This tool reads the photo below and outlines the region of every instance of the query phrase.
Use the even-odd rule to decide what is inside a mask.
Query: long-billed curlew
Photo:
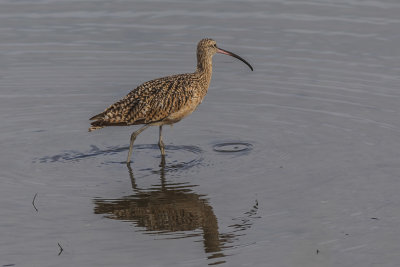
[[[138,135],[150,126],[159,126],[159,140],[158,144],[162,155],[165,156],[165,151],[164,144],[162,140],[162,126],[174,124],[193,112],[202,101],[208,90],[212,74],[212,57],[217,53],[225,54],[236,58],[247,64],[252,71],[253,69],[249,63],[239,56],[231,52],[218,48],[214,40],[206,38],[201,40],[197,46],[197,68],[195,72],[191,73],[169,76],[149,81],[142,84],[132,91],[122,99],[108,107],[105,111],[90,118],[92,127],[91,125],[88,132],[108,126],[124,126],[144,124],[144,126],[131,134],[127,163],[130,162],[134,141]]]

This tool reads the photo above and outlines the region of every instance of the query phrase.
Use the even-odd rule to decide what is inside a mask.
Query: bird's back
[[[94,120],[91,124],[90,131],[102,128],[106,126],[118,126],[142,124],[157,123],[167,119],[172,114],[176,114],[177,118],[186,116],[185,112],[192,112],[198,104],[197,98],[203,98],[206,93],[208,88],[208,84],[204,84],[204,79],[196,73],[188,73],[164,77],[149,81],[142,84],[133,90],[121,100],[108,107],[105,111],[90,118],[90,120]],[[190,108],[194,105],[193,110]]]

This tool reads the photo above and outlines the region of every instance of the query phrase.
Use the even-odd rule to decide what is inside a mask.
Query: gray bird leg
[[[162,126],[159,126],[159,143],[158,143],[161,153],[162,156],[166,155],[165,154],[165,146],[162,140]]]
[[[132,133],[130,140],[129,153],[128,151],[127,164],[131,163],[130,162],[130,159],[132,154],[133,146],[134,142],[136,138],[139,134],[150,126],[151,125],[144,125],[143,127],[136,131]]]

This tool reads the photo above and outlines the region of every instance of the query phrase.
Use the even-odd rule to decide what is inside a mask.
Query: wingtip
[[[103,117],[105,113],[106,112],[102,112],[102,113],[97,114],[93,116],[90,118],[88,119],[91,120],[97,120]]]

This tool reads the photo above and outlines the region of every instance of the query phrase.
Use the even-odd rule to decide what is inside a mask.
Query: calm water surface
[[[86,1],[54,0],[22,1],[0,0],[0,230],[0,266],[204,266],[218,264],[226,266],[397,266],[400,261],[400,115],[400,49],[400,4],[397,0],[345,1],[314,0],[222,1]],[[162,160],[157,146],[158,128],[149,129],[137,139],[131,167],[124,165],[130,133],[137,127],[107,128],[88,134],[89,119],[141,83],[157,77],[195,70],[195,45],[203,37],[213,37],[221,47],[241,55],[255,67],[253,73],[241,62],[223,55],[214,56],[214,73],[209,92],[202,104],[190,117],[164,131],[167,156]]]

